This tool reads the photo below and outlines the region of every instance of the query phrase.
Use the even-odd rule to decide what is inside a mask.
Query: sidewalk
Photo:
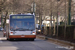
[[[67,42],[69,41],[60,40],[48,37],[46,37],[43,35],[37,35],[37,38],[40,38],[46,40],[45,38],[47,38],[47,41],[49,41],[56,44],[63,46],[68,46],[71,47],[69,46],[75,47],[75,43]],[[75,49],[74,48],[74,50],[75,50]]]

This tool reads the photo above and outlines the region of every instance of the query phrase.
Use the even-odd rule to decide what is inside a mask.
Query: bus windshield
[[[22,20],[22,18],[19,19],[15,18],[13,20],[13,16],[12,19],[10,16],[10,30],[13,31],[23,31],[30,30],[34,30],[35,29],[35,25],[34,18],[25,18],[24,19],[25,15]],[[20,17],[20,16],[19,15],[19,17]],[[22,16],[21,15],[21,17],[22,17]]]

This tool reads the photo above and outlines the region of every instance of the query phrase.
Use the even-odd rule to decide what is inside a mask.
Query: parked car
[[[0,27],[0,31],[3,31],[3,29],[4,28]]]
[[[44,28],[43,30],[44,25],[41,25],[41,29],[40,30],[40,26],[39,24],[37,29],[36,27],[36,33],[38,34],[42,33],[40,34],[43,34]]]

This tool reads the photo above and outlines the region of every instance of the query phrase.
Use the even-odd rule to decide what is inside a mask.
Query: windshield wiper
[[[12,31],[17,31],[14,29],[9,29]]]

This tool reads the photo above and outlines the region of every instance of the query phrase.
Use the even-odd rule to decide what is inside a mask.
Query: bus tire
[[[8,37],[7,40],[9,40]]]
[[[15,39],[8,39],[7,37],[7,40],[12,41]]]
[[[34,41],[34,37],[33,39],[30,40],[33,41]]]
[[[9,41],[13,41],[15,39],[9,39]]]

